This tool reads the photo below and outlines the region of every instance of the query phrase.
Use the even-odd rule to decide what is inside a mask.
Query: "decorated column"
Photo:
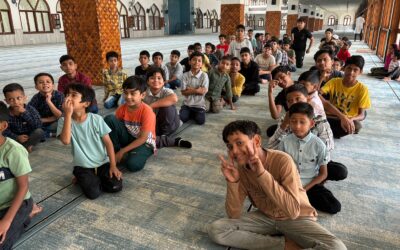
[[[291,33],[292,28],[296,27],[296,21],[297,23],[299,8],[298,10],[299,1],[297,0],[289,0],[288,3],[288,7],[287,24],[287,28],[286,33],[290,35]]]
[[[221,3],[221,12],[220,16],[221,18],[220,25],[221,29],[221,33],[227,35],[234,35],[236,30],[236,26],[240,24],[244,24],[245,20],[244,19],[245,15],[244,10],[244,0],[222,0]]]
[[[278,0],[274,1],[272,0],[268,0],[267,7],[265,22],[265,31],[270,33],[272,37],[273,36],[280,37],[281,21],[281,12],[282,0]]]
[[[314,6],[310,6],[309,12],[308,15],[307,29],[311,32],[313,32],[315,29],[315,8]]]

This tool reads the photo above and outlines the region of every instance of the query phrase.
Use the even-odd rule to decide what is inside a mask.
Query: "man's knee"
[[[224,245],[227,243],[225,242],[224,241],[224,232],[226,232],[228,230],[227,225],[227,219],[223,218],[213,222],[207,226],[207,230],[208,234],[212,241],[219,244]]]
[[[337,250],[347,250],[347,248],[341,240],[336,237],[334,237],[330,240],[331,241],[326,243],[328,247],[328,249]]]
[[[143,169],[147,160],[148,159],[142,159],[142,157],[129,157],[126,161],[126,168],[131,172],[135,172],[139,171]]]
[[[113,123],[117,120],[115,116],[116,115],[111,114],[109,116],[108,114],[105,118],[104,116],[104,121],[105,121],[107,125],[109,125]]]

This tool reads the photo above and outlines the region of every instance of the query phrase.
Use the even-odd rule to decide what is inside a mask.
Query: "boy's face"
[[[240,71],[240,61],[236,60],[232,60],[231,65],[231,69],[229,70],[233,73],[236,73]]]
[[[200,45],[196,45],[198,46],[195,46],[195,51],[202,53],[202,47]]]
[[[5,100],[8,105],[12,108],[19,108],[24,107],[25,103],[27,99],[26,95],[22,91],[18,90],[14,90],[16,91],[8,92],[5,95]]]
[[[266,34],[265,36],[265,40],[269,41],[271,39],[271,35],[270,34]]]
[[[310,119],[306,114],[299,113],[295,113],[290,116],[289,121],[289,125],[291,130],[296,136],[300,138],[304,138],[309,132],[314,125],[315,124],[314,120]]]
[[[227,40],[223,37],[219,37],[220,44],[225,44],[225,40]]]
[[[233,36],[230,36],[230,40],[231,42],[235,40],[236,40],[236,36],[235,35],[231,35]]]
[[[344,69],[344,75],[343,80],[347,81],[348,82],[355,82],[360,74],[362,74],[362,70],[357,66],[353,64],[349,64],[351,65],[347,65]]]
[[[326,33],[325,31],[325,36],[327,39],[331,39],[333,34],[329,31],[327,31]]]
[[[285,89],[293,84],[293,81],[292,83],[290,72],[284,73],[282,72],[280,72],[275,75],[274,80],[278,81],[278,86],[284,89]]]
[[[149,77],[148,81],[148,85],[151,91],[159,93],[158,92],[164,85],[164,80],[161,73],[157,72],[156,73]]]
[[[149,57],[148,57],[145,55],[140,55],[139,60],[140,64],[143,65],[148,65],[149,61]]]
[[[343,48],[345,50],[347,50],[351,47],[346,43],[343,43],[342,49]]]
[[[316,64],[317,69],[321,71],[326,71],[331,69],[332,67],[332,60],[328,53],[323,53],[317,57]]]
[[[228,142],[226,144],[228,151],[229,156],[240,166],[244,166],[248,163],[249,159],[249,157],[253,152],[254,144],[259,145],[260,145],[261,141],[260,135],[256,135],[251,139],[246,135],[238,131],[236,131],[227,137]]]
[[[178,62],[179,58],[179,56],[174,54],[171,54],[170,57],[170,62],[174,65]]]
[[[272,50],[275,51],[277,50],[279,46],[277,42],[275,41],[274,40],[271,44],[272,46]]]
[[[67,100],[71,100],[74,112],[85,110],[90,104],[90,102],[82,102],[82,94],[74,90],[70,89],[69,88],[68,93],[65,97],[65,101]]]
[[[67,74],[72,74],[72,75],[76,73],[77,67],[77,65],[73,60],[69,59],[70,60],[66,60],[61,63],[61,67],[60,67],[62,70],[63,71]]]
[[[114,57],[110,57],[107,61],[108,65],[109,65],[110,69],[114,70],[118,68],[118,58]]]
[[[219,71],[224,72],[229,72],[231,66],[231,62],[228,60],[221,60],[219,63],[218,67]]]
[[[211,46],[207,45],[205,48],[205,52],[208,54],[211,54],[212,53],[212,49]]]
[[[296,24],[298,29],[300,30],[304,29],[305,25],[305,22],[300,21],[302,22],[297,22]]]
[[[189,57],[190,57],[190,55],[195,51],[193,50],[189,50],[188,48],[187,53]]]
[[[54,88],[54,84],[50,77],[48,76],[40,76],[37,80],[35,84],[35,87],[39,92],[43,94],[50,93],[52,92]]]
[[[141,93],[140,92],[139,90],[135,89],[125,89],[123,90],[125,101],[125,102],[129,108],[135,108],[142,103],[142,100],[145,96],[145,92]]]
[[[246,53],[242,53],[240,54],[242,62],[247,65],[248,64],[250,63],[251,57],[249,53],[245,52]]]
[[[307,97],[301,92],[297,91],[293,91],[295,92],[288,93],[286,96],[286,101],[289,108],[294,104],[300,102],[307,103],[308,101]]]
[[[252,38],[253,34],[253,32],[252,31],[248,31],[248,37],[251,38]]]
[[[155,66],[160,67],[162,64],[163,60],[161,56],[154,56],[152,59]]]
[[[304,85],[307,90],[308,94],[313,94],[317,89],[317,85],[315,85],[308,81],[303,81],[305,80],[299,82],[303,85]]]
[[[337,71],[341,71],[341,66],[340,62],[336,61],[334,61],[333,64],[333,69]]]
[[[239,39],[240,40],[244,39],[245,34],[245,30],[240,28],[236,30],[236,35]]]
[[[268,47],[264,47],[266,48],[263,48],[263,51],[264,55],[268,57],[272,55],[272,48]]]
[[[202,56],[194,56],[190,61],[191,69],[195,70],[196,71],[201,69],[203,63],[203,59]]]
[[[289,51],[290,47],[290,45],[288,44],[283,44],[282,48],[286,51]]]

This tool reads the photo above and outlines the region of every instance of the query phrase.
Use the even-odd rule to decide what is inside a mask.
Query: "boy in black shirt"
[[[296,66],[297,68],[301,68],[303,66],[303,62],[305,54],[305,53],[309,53],[313,43],[314,39],[311,33],[306,29],[305,28],[305,21],[303,17],[300,17],[297,21],[297,27],[294,27],[291,32],[293,44],[292,47],[295,52],[296,56]],[[310,43],[308,49],[306,50],[307,39],[310,39]]]

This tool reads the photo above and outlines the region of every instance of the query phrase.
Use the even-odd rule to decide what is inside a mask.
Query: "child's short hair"
[[[236,26],[236,31],[240,29],[241,29],[245,30],[245,26],[242,24],[240,24]]]
[[[363,57],[359,55],[354,55],[350,57],[346,60],[345,64],[344,68],[345,67],[352,64],[358,67],[362,72],[365,62],[365,61]]]
[[[159,67],[152,66],[147,70],[146,77],[146,81],[148,81],[150,77],[156,75],[154,74],[159,73],[161,74],[164,81],[166,80],[165,77],[165,73],[163,69]]]
[[[225,126],[222,133],[223,141],[228,144],[228,137],[234,133],[236,132],[240,132],[246,135],[250,138],[252,138],[256,135],[261,135],[261,131],[259,127],[255,122],[248,120],[238,120],[232,122]]]
[[[9,83],[11,84],[7,84],[3,89],[3,93],[5,97],[6,93],[12,92],[14,91],[18,91],[18,90],[22,92],[23,93],[24,93],[24,89],[23,88],[20,84],[16,83]]]
[[[311,70],[304,72],[299,76],[298,81],[299,82],[303,81],[311,83],[313,85],[319,85],[320,81],[319,75],[317,70]]]
[[[352,43],[349,39],[348,41],[344,41],[344,43],[342,43],[348,45],[348,47],[351,47]]]
[[[273,80],[275,76],[279,73],[283,73],[288,74],[286,73],[290,72],[290,67],[288,66],[279,66],[275,68],[274,69],[271,73],[271,75]]]
[[[345,36],[340,39],[343,41],[349,41],[349,38]]]
[[[290,45],[291,44],[291,40],[287,38],[285,38],[282,40],[282,44],[285,45]]]
[[[215,45],[209,42],[208,41],[205,45],[205,47],[210,46],[212,51],[213,52],[214,52],[216,47],[215,46]]]
[[[334,57],[334,53],[333,50],[326,48],[325,48],[318,50],[314,55],[314,61],[316,62],[319,56],[325,53],[328,54],[331,59],[335,58]]]
[[[146,57],[150,58],[150,53],[146,50],[142,50],[139,54],[139,56],[148,56]]]
[[[239,61],[239,64],[241,62],[239,58],[237,57],[232,57],[231,60],[232,63],[234,60]]]
[[[137,90],[141,93],[143,93],[146,91],[147,87],[147,85],[144,79],[141,77],[133,75],[133,76],[128,77],[124,82],[122,86],[122,87],[124,90],[129,89]]]
[[[181,54],[180,53],[178,50],[172,50],[171,53],[171,55],[175,55],[179,57],[177,58],[179,58]]]
[[[190,55],[189,60],[192,60],[193,57],[201,57],[202,59],[202,61],[204,61],[204,57],[203,53],[196,51],[194,52]]]
[[[157,51],[158,52],[154,52],[152,55],[152,59],[153,59],[157,56],[160,56],[163,61],[163,54],[161,52]]]
[[[9,120],[9,112],[10,112],[7,107],[5,103],[1,101],[0,102],[0,122],[7,121]]]
[[[87,112],[89,112],[90,107],[95,98],[95,94],[94,89],[82,83],[70,83],[66,88],[65,92],[65,96],[67,96],[68,95],[70,91],[75,91],[81,94],[82,95],[81,100],[81,102],[88,102],[90,103],[88,107],[84,110]]]
[[[250,49],[247,47],[243,47],[242,49],[241,47],[240,54],[240,55],[244,53],[246,53],[251,54]]]
[[[339,62],[341,67],[343,67],[344,62],[338,58],[336,56],[333,60],[335,61],[333,62]]]
[[[302,93],[305,97],[308,97],[308,92],[306,88],[303,84],[297,83],[293,85],[292,85],[285,90],[285,97],[287,97],[287,95],[294,92],[298,92]]]
[[[110,51],[106,53],[106,58],[107,62],[110,58],[117,58],[118,60],[119,56],[118,53],[114,51]]]
[[[74,62],[75,62],[75,60],[72,56],[68,55],[65,55],[61,56],[59,60],[59,61],[61,65],[64,61],[71,60]]]
[[[328,28],[324,31],[326,32],[324,33],[329,32],[333,34],[333,29],[332,28]]]
[[[305,24],[306,21],[304,17],[300,17],[297,19],[297,23],[300,22],[304,22]]]
[[[297,113],[304,114],[310,119],[313,119],[314,117],[314,108],[308,103],[303,102],[299,102],[294,104],[289,108],[289,117],[293,116],[292,115]]]
[[[48,73],[42,72],[43,73],[38,73],[38,74],[34,76],[34,82],[36,86],[39,77],[46,76],[50,78],[53,84],[54,84],[54,79],[52,75]]]
[[[192,44],[188,46],[187,50],[194,50],[195,48],[196,47]]]
[[[264,48],[268,48],[272,49],[272,47],[271,40],[265,44],[264,47]]]
[[[272,36],[270,40],[270,44],[271,42],[275,42],[278,43],[279,42],[279,38],[275,37],[277,36]]]
[[[197,47],[202,47],[201,43],[197,42],[193,44],[194,48]]]
[[[253,29],[249,29],[248,32],[253,32],[254,30]]]
[[[257,39],[263,34],[259,33],[256,33],[255,35],[255,39]]]
[[[400,59],[400,51],[396,50],[394,51],[394,55],[399,61]]]
[[[224,55],[220,60],[220,62],[225,61],[223,60],[230,61],[232,60],[232,57],[229,55]]]
[[[226,35],[225,34],[221,34],[217,37],[221,38],[225,38],[226,40]]]

